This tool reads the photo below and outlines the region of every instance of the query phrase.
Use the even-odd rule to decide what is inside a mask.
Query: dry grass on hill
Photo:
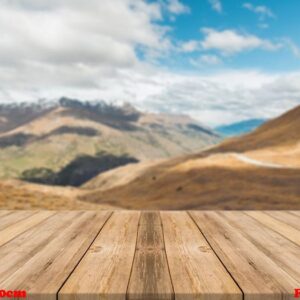
[[[177,209],[244,209],[265,209],[269,210],[278,209],[300,209],[300,106],[282,116],[267,123],[252,133],[242,137],[228,140],[218,146],[193,155],[188,155],[166,160],[126,166],[100,175],[89,182],[81,189],[47,187],[11,182],[0,183],[0,207],[10,208],[85,209],[121,208],[132,209],[164,209],[168,210]],[[274,167],[269,164],[278,164]],[[243,153],[238,155],[232,153]]]
[[[25,210],[23,209],[34,210],[44,209],[49,210],[92,210],[113,209],[117,209],[117,207],[112,207],[109,205],[99,205],[78,200],[77,197],[80,192],[76,189],[51,187],[25,183],[14,180],[0,181],[0,209]]]
[[[156,166],[151,168],[141,176],[137,177],[129,184],[102,191],[96,189],[88,194],[81,195],[80,199],[93,203],[114,205],[132,209],[300,209],[300,170],[261,168],[245,164],[231,158],[217,157],[205,159],[193,159],[170,166]]]

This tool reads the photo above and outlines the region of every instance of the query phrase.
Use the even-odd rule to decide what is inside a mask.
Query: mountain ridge
[[[0,168],[0,178],[24,178],[23,173],[30,174],[45,174],[43,170],[47,170],[46,174],[58,173],[69,164],[75,163],[80,156],[87,156],[85,161],[92,160],[99,161],[98,153],[105,153],[113,155],[118,161],[123,161],[122,156],[129,156],[136,161],[167,158],[188,153],[195,153],[204,148],[220,141],[219,135],[213,131],[187,116],[148,113],[139,111],[128,103],[118,106],[100,101],[89,102],[63,97],[55,104],[51,105],[47,102],[43,105],[24,105],[14,106],[10,130],[4,130],[2,125],[2,133],[0,133],[0,158],[3,162]],[[28,122],[18,122],[17,116],[25,109],[28,113]],[[100,170],[108,170],[106,168],[100,168]],[[21,112],[16,111],[18,106]]]
[[[215,130],[224,136],[227,137],[237,136],[245,134],[250,132],[254,130],[263,124],[268,120],[264,119],[248,119],[242,121],[229,124],[216,127]]]
[[[241,137],[229,139],[218,145],[201,152],[176,158],[152,165],[144,169],[138,165],[120,167],[119,172],[124,174],[130,170],[131,174],[130,180],[126,183],[118,173],[118,169],[109,173],[101,175],[84,185],[91,190],[80,196],[80,200],[94,203],[115,205],[130,209],[269,209],[300,209],[299,199],[300,195],[300,106],[277,118],[269,121],[251,133]],[[110,180],[114,183],[109,185]]]
[[[0,207],[8,207],[22,209],[27,208],[36,209],[40,208],[57,209],[101,209],[105,208],[116,209],[159,209],[163,210],[194,209],[266,209],[270,210],[279,209],[300,209],[300,191],[299,187],[300,175],[300,135],[299,126],[300,106],[275,119],[268,122],[253,132],[241,137],[229,139],[220,144],[195,153],[176,157],[142,162],[121,166],[96,176],[79,188],[57,187],[34,184],[16,181],[0,181]]]

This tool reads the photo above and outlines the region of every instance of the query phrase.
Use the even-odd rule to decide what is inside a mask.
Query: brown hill
[[[286,113],[281,116],[270,121],[264,124],[260,127],[251,133],[237,138],[229,139],[214,149],[214,152],[243,152],[255,150],[261,150],[267,148],[281,147],[288,146],[293,146],[300,141],[300,105],[292,110]]]
[[[300,139],[300,106],[284,115],[267,123],[252,133],[242,137],[226,141],[220,145],[195,155],[184,156],[157,164],[141,170],[137,169],[135,177],[131,174],[129,181],[120,180],[110,186],[107,182],[109,178],[100,176],[93,180],[95,189],[88,193],[81,195],[80,199],[94,203],[117,205],[125,208],[142,209],[300,209],[300,152],[298,146]],[[286,153],[293,153],[293,159],[287,160]],[[117,178],[117,171],[110,178]],[[135,173],[133,166],[131,172]]]
[[[229,139],[208,151],[209,154],[216,153],[234,152],[245,153],[250,158],[263,161],[269,163],[281,164],[281,165],[292,168],[300,168],[300,106],[299,106],[272,120],[266,123],[250,134],[237,138]]]
[[[30,122],[35,119],[44,115],[52,110],[52,107],[47,105],[41,101],[39,103],[35,104],[19,103],[21,104],[4,104],[0,105],[0,134],[16,128],[22,125]]]
[[[168,158],[179,155],[197,152],[207,146],[215,144],[220,141],[220,137],[212,131],[186,116],[179,116],[159,114],[142,113],[129,105],[119,106],[110,105],[103,102],[83,102],[65,98],[61,98],[59,103],[45,109],[29,109],[27,104],[27,110],[32,111],[27,123],[24,117],[19,127],[15,124],[8,130],[0,134],[0,178],[24,178],[24,172],[32,174],[52,174],[56,176],[70,165],[78,165],[78,161],[95,160],[98,165],[103,153],[113,156],[122,163],[105,165],[99,169],[99,173],[132,161],[142,161],[154,159]],[[0,115],[2,122],[9,122],[10,113],[2,114],[0,109]],[[11,117],[15,120],[17,115],[25,110],[15,107]],[[83,182],[89,178],[86,174],[77,182]],[[95,176],[98,170],[94,171],[88,176]],[[131,158],[127,161],[121,158],[126,156]],[[66,180],[57,180],[62,183]],[[81,156],[87,158],[80,160]],[[83,165],[81,170],[86,169]],[[70,180],[69,184],[74,185]]]
[[[118,209],[117,207],[112,207],[108,205],[99,205],[81,201],[76,198],[83,192],[77,189],[71,188],[52,187],[41,185],[27,183],[15,180],[9,180],[5,181],[0,181],[0,209],[24,210],[38,210],[42,209],[51,210],[87,210]]]
[[[0,183],[1,194],[0,199],[1,207],[8,207],[26,208],[30,207],[43,208],[47,207],[59,209],[102,208],[159,209],[300,209],[300,181],[299,120],[299,107],[282,116],[269,122],[254,132],[241,138],[228,140],[220,145],[206,150],[197,154],[185,155],[175,158],[126,165],[104,173],[87,182],[81,189],[57,188],[26,184]],[[153,116],[147,116],[146,120],[153,120]]]

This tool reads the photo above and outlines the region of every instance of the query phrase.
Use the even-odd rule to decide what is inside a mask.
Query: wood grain
[[[59,294],[59,300],[65,300],[78,299],[82,300],[105,299],[125,299],[134,257],[137,235],[138,224],[140,216],[140,212],[118,211],[112,215],[80,263],[62,289]]]
[[[265,213],[266,213],[272,217],[295,228],[295,229],[300,230],[300,223],[299,216],[287,211],[265,211]]]
[[[300,215],[300,211],[299,210],[297,211],[287,211],[290,213],[295,215],[299,217]]]
[[[8,226],[9,226],[20,221],[21,220],[33,215],[34,214],[38,212],[28,211],[0,211],[0,232]]]
[[[0,231],[0,246],[4,245],[6,243],[27,230],[37,225],[55,213],[48,211],[42,211],[40,212],[20,212],[8,215],[8,219],[6,222],[6,225],[2,225],[5,221],[1,225],[5,227]]]
[[[105,222],[110,215],[109,212],[65,212],[56,214],[38,226],[31,229],[0,248],[0,256],[4,264],[0,266],[0,284],[1,288],[9,290],[26,290],[28,294],[27,299],[32,299],[55,300],[59,290],[89,247]]]
[[[7,210],[0,210],[0,218],[1,218],[6,215],[13,213],[13,211]]]
[[[256,220],[247,215],[246,215],[241,212],[223,212],[219,214],[234,227],[236,231],[240,232],[262,252],[266,254],[274,262],[282,269],[296,279],[296,278],[300,279],[300,247],[276,232],[262,225]],[[277,213],[273,211],[272,215]]]
[[[293,299],[294,288],[299,285],[299,281],[283,269],[258,247],[233,226],[221,215],[215,212],[190,212],[191,215],[205,236],[212,247],[244,293],[244,299],[254,300]]]
[[[146,299],[151,300],[173,299],[174,295],[165,251],[163,234],[161,221],[159,212],[142,212],[140,220],[138,230],[137,246],[127,295],[127,299],[134,300]]]
[[[165,244],[168,261],[176,299],[208,299],[212,300],[217,299],[242,299],[242,294],[238,287],[223,266],[195,224],[186,212],[161,212],[165,240]]]
[[[246,213],[258,221],[262,224],[279,233],[293,242],[300,246],[300,231],[295,228],[292,226],[273,217],[272,217],[264,212],[258,211],[248,211]]]
[[[243,211],[159,212],[120,211],[113,212],[79,211],[64,212],[34,211],[0,211],[0,288],[7,290],[27,290],[29,300],[97,300],[101,299],[118,300],[154,300],[171,299],[188,300],[193,299],[208,300],[293,300],[294,289],[300,286],[300,252],[299,237],[300,211]]]

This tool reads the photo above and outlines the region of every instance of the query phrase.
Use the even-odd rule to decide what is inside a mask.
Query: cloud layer
[[[232,55],[243,51],[247,51],[256,49],[260,49],[268,51],[275,51],[281,48],[283,46],[279,43],[275,43],[271,41],[257,37],[257,36],[246,33],[240,32],[234,29],[218,30],[211,28],[202,28],[201,31],[204,35],[203,40],[193,40],[183,43],[181,48],[183,52],[193,52],[203,50],[215,50],[219,51],[222,55]]]
[[[43,0],[3,0],[0,4],[0,55],[1,85],[5,87],[10,84],[28,87],[35,81],[35,89],[47,85],[79,85],[84,86],[94,84],[88,79],[97,75],[98,80],[122,69],[133,68],[139,64],[138,49],[145,56],[152,56],[167,50],[171,44],[165,35],[167,28],[156,25],[155,21],[162,18],[162,8],[157,4],[150,4],[142,0],[89,0],[88,5],[85,1],[73,0],[60,1],[56,0],[47,1]],[[178,13],[181,8],[176,0],[170,2],[172,13]]]
[[[80,0],[1,0],[0,8],[0,101],[21,101],[42,98],[57,98],[63,95],[85,99],[103,99],[114,102],[130,101],[142,109],[189,114],[201,121],[212,126],[254,117],[272,117],[298,104],[300,97],[300,73],[270,75],[254,70],[224,71],[213,74],[183,74],[169,71],[155,62],[173,52],[187,55],[196,53],[199,57],[189,60],[196,66],[213,66],[222,65],[222,60],[242,52],[257,49],[265,51],[277,51],[281,45],[245,32],[234,29],[219,30],[212,28],[202,28],[202,39],[174,43],[168,34],[173,29],[161,22],[166,18],[171,20],[179,15],[191,13],[191,9],[179,0],[162,0],[154,2],[143,0],[91,0],[87,2]],[[214,11],[221,12],[223,8],[220,1],[210,1]],[[290,40],[286,42],[296,55],[300,56],[298,47]]]
[[[215,49],[213,50],[218,50],[224,54],[228,54],[228,55],[236,53],[247,50],[257,49],[258,48],[273,51],[279,49],[280,45],[275,44],[270,41],[258,38],[258,37],[253,35],[240,33],[234,30],[228,30],[218,31],[211,28],[204,28],[202,30],[205,35],[205,39],[201,43],[202,48],[206,50]]]
[[[251,118],[272,118],[299,104],[300,94],[300,73],[270,75],[256,71],[226,71],[214,75],[198,76],[192,75],[188,76],[178,75],[174,75],[167,73],[157,73],[147,77],[147,81],[140,85],[136,86],[140,95],[135,98],[136,104],[151,110],[189,114],[201,122],[214,126],[233,122]]]
[[[261,20],[263,20],[267,18],[275,18],[275,14],[273,13],[271,9],[266,6],[260,5],[262,6],[256,6],[250,3],[244,3],[243,6],[246,9],[253,12],[258,15]]]

